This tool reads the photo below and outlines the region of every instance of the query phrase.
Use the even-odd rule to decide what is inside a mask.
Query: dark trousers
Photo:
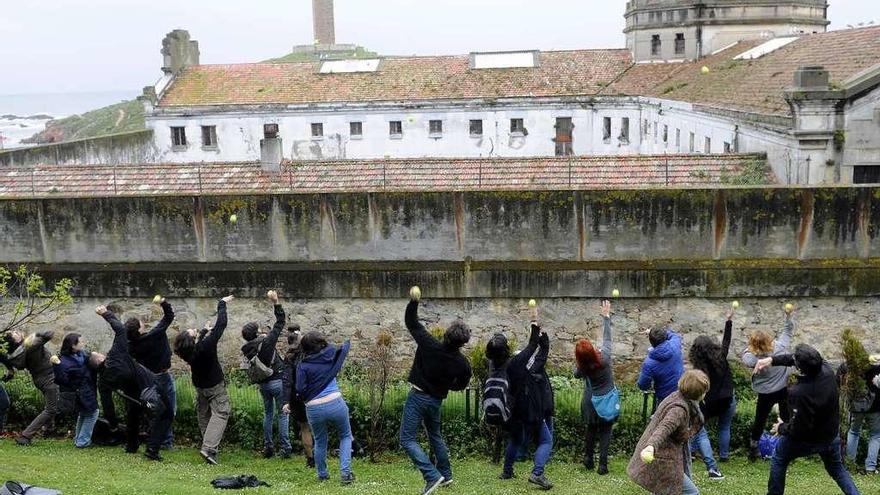
[[[603,421],[599,420],[595,420],[587,424],[585,458],[585,463],[593,463],[595,456],[595,447],[598,440],[599,445],[599,466],[607,468],[608,462],[608,452],[612,435],[613,423]]]
[[[769,394],[758,394],[755,417],[751,432],[751,438],[755,443],[760,439],[763,433],[773,405],[778,404],[779,408],[779,415],[784,422],[788,422],[790,418],[790,409],[788,403],[788,397],[787,388],[784,388],[779,391]]]
[[[543,476],[546,465],[549,461],[552,452],[553,438],[551,426],[552,420],[546,420],[536,425],[525,425],[514,422],[509,429],[508,434],[508,442],[506,450],[503,469],[504,473],[512,474],[517,455],[522,445],[526,444],[526,432],[530,433],[532,438],[536,440],[537,445],[534,457],[534,466],[532,472],[535,476]]]
[[[164,406],[161,413],[149,413],[150,430],[147,442],[147,450],[151,452],[158,452],[167,439],[168,433],[171,428],[174,412],[168,396],[162,388],[157,389]],[[146,408],[141,403],[127,399],[126,408],[127,413],[126,434],[127,443],[126,452],[135,452],[139,449],[140,441],[140,431],[141,421],[146,412]]]
[[[10,402],[9,397],[4,387],[0,381],[0,434],[4,431],[5,422],[8,410],[10,406]]]
[[[58,412],[59,390],[58,385],[51,381],[43,381],[35,384],[37,388],[42,394],[44,398],[44,408],[40,413],[27,427],[20,435],[27,439],[31,439],[36,435],[44,428],[51,428]]]
[[[166,397],[169,407],[171,420],[166,430],[165,436],[162,443],[163,447],[173,447],[173,429],[171,426],[176,413],[176,391],[173,377],[170,372],[156,374],[156,386],[160,393]]]
[[[809,444],[796,441],[786,436],[781,436],[771,461],[770,474],[768,485],[768,495],[784,495],[787,469],[790,463],[798,458],[814,455],[819,455],[823,462],[825,469],[838,485],[844,495],[861,495],[843,463],[841,452],[841,442],[838,437],[830,443],[822,444]]]

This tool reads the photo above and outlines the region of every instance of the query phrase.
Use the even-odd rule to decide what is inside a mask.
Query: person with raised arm
[[[588,339],[579,340],[575,347],[575,357],[576,363],[575,376],[585,380],[585,386],[581,409],[583,418],[587,426],[586,445],[583,463],[587,470],[595,469],[595,448],[598,440],[599,446],[599,461],[597,471],[599,475],[608,475],[608,452],[611,440],[613,426],[619,416],[620,406],[619,392],[615,386],[612,363],[613,341],[612,332],[611,303],[608,299],[601,302],[601,315],[603,323],[603,338],[601,347],[597,349]]]
[[[750,461],[756,461],[759,456],[758,443],[763,433],[770,414],[774,406],[778,406],[779,416],[786,423],[790,418],[790,411],[788,403],[788,383],[792,368],[785,366],[772,366],[751,375],[751,385],[757,396],[756,413],[751,427],[749,451],[748,456]],[[783,311],[783,331],[775,341],[771,334],[762,330],[753,332],[748,339],[748,346],[742,356],[742,363],[750,369],[754,369],[760,359],[789,353],[794,329],[794,306],[787,304]]]
[[[235,298],[230,295],[218,300],[216,322],[211,328],[207,326],[200,331],[189,329],[179,332],[174,341],[174,353],[190,365],[192,382],[196,389],[196,407],[199,426],[203,439],[199,453],[210,466],[218,464],[218,450],[226,429],[231,409],[224,373],[218,359],[217,347],[227,325],[227,304]]]
[[[472,375],[471,365],[460,349],[470,340],[471,330],[464,322],[456,320],[446,330],[441,341],[432,336],[418,319],[418,309],[421,297],[421,290],[417,286],[410,289],[410,299],[405,312],[405,324],[417,346],[408,381],[411,389],[405,402],[399,437],[401,446],[421,473],[426,484],[421,494],[429,495],[442,486],[448,486],[454,481],[447,447],[441,433],[440,408],[450,390],[458,391],[466,389]],[[418,442],[419,432],[424,427],[437,460],[433,464]]]
[[[248,372],[251,382],[258,385],[264,406],[263,433],[263,458],[270,458],[274,456],[273,422],[276,415],[279,433],[280,455],[282,459],[289,459],[292,449],[289,437],[289,414],[283,411],[285,393],[284,386],[284,362],[276,348],[278,340],[285,327],[286,315],[280,303],[277,291],[271,290],[267,292],[267,298],[273,304],[276,321],[268,334],[260,334],[257,322],[250,322],[244,325],[241,332],[242,338],[245,342],[241,349],[242,354],[248,363]]]
[[[669,328],[668,322],[654,324],[646,330],[651,347],[643,364],[637,383],[639,389],[646,392],[653,388],[655,397],[655,403],[659,404],[670,394],[676,391],[679,379],[684,371],[684,367],[682,355],[682,341],[680,336]]]
[[[35,333],[27,337],[17,331],[13,330],[4,336],[6,347],[6,356],[3,361],[8,370],[7,379],[11,379],[15,370],[26,370],[30,373],[32,381],[37,389],[43,396],[43,409],[26,428],[15,439],[17,444],[23,446],[31,445],[34,437],[43,429],[52,426],[58,411],[59,390],[54,378],[53,366],[50,360],[51,354],[45,345],[54,337],[54,332],[50,330]]]

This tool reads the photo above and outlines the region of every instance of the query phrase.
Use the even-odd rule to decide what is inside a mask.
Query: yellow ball
[[[529,307],[531,308],[535,308],[537,305],[537,303],[535,299],[530,299],[528,303]]]
[[[701,73],[705,75],[710,73],[710,68],[706,66],[703,66],[701,69]]]
[[[733,301],[731,305],[733,309],[738,309],[740,307],[740,303],[737,301]]]
[[[153,301],[154,303],[158,304],[161,302],[162,298],[162,296],[157,294],[157,295],[154,296]]]
[[[229,219],[230,223],[234,223],[233,224],[237,222],[237,215],[233,214],[229,216]]]
[[[784,307],[786,312],[789,313],[791,313],[792,312],[794,308],[793,304],[789,303],[786,303]]]
[[[411,288],[410,293],[410,298],[413,300],[419,300],[421,296],[421,292],[419,286],[415,286]]]
[[[612,297],[616,298],[620,297],[620,292],[618,289],[614,289],[612,292]]]

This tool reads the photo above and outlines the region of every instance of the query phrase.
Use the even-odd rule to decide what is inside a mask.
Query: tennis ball
[[[613,289],[612,293],[612,297],[616,298],[620,297],[620,291],[617,289]]]
[[[417,301],[419,300],[421,296],[421,292],[419,287],[417,286],[413,286],[410,291],[410,298]]]
[[[641,452],[641,457],[643,461],[647,464],[650,464],[655,460],[653,451],[651,451],[647,449],[646,449]]]
[[[794,307],[792,303],[786,303],[784,307],[784,308],[787,313],[791,313],[793,311]]]
[[[733,309],[737,309],[741,306],[740,305],[739,301],[733,301],[731,305]]]
[[[233,214],[229,217],[230,224],[231,223],[235,224],[237,221],[237,215]]]
[[[701,68],[701,72],[704,76],[705,75],[710,73],[710,68],[706,66],[704,66]]]
[[[155,295],[153,299],[153,303],[158,304],[160,303],[162,298],[161,295],[157,295],[159,294]]]
[[[531,308],[535,308],[537,305],[537,303],[535,299],[530,299],[528,303],[529,307]]]

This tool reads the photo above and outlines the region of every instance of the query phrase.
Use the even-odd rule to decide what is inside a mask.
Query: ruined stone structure
[[[625,15],[627,44],[637,62],[698,59],[743,40],[766,39],[824,32],[830,22],[827,17],[828,0],[632,0],[627,2]]]
[[[313,0],[313,16],[314,36],[315,44],[322,45],[333,45],[336,43],[335,30],[334,5],[334,0]]]

